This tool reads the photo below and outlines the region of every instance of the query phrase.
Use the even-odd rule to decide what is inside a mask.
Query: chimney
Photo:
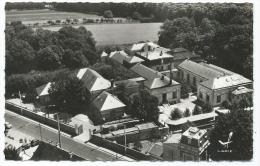
[[[164,75],[162,75],[161,78],[161,80],[164,80]]]
[[[172,60],[170,63],[170,80],[169,85],[173,84],[172,83]]]
[[[112,79],[110,80],[111,84],[110,89],[114,88],[114,79]]]

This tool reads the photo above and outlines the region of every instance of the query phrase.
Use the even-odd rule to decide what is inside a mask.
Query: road
[[[116,153],[108,150],[103,150],[103,148],[102,148],[90,143],[82,144],[84,143],[77,142],[67,134],[61,132],[61,148],[65,150],[65,151],[72,152],[78,156],[87,160],[96,161],[103,161],[124,160],[129,160],[133,161],[133,160],[129,158]],[[41,124],[41,125],[37,122],[7,110],[5,112],[5,120],[11,123],[14,129],[26,134],[30,136],[46,142],[52,141],[56,144],[58,141],[58,134],[57,130],[48,126]]]

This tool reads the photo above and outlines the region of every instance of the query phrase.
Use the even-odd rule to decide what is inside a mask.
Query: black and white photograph
[[[203,2],[147,1],[98,1],[12,1],[7,1],[3,3],[3,17],[1,33],[3,70],[1,77],[3,92],[2,111],[3,117],[0,121],[3,128],[1,141],[3,145],[2,158],[5,162],[38,161],[114,161],[124,161],[130,163],[141,161],[177,163],[186,161],[207,164],[225,162],[242,162],[246,165],[256,165],[256,114],[255,81],[257,72],[252,68],[257,65],[255,51],[255,10],[256,3],[249,1],[240,2],[232,1],[215,3],[214,1]]]

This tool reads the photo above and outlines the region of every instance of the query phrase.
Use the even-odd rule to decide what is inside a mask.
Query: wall
[[[207,79],[200,76],[196,75],[191,72],[188,71],[181,68],[179,68],[180,76],[180,80],[184,81],[186,83],[195,88],[197,88],[197,86],[198,86],[200,82],[204,81],[208,80]],[[193,82],[193,78],[195,77],[196,79],[196,83],[194,86]],[[190,80],[188,83],[187,76],[189,73]],[[183,75],[181,74],[182,72],[183,74]]]
[[[100,111],[103,118],[105,118],[106,121],[110,121],[119,119],[123,116],[124,112],[124,107],[120,107],[122,108],[110,109],[112,110],[106,110]]]
[[[138,151],[131,149],[127,147],[125,148],[124,146],[113,142],[95,135],[93,135],[91,140],[89,141],[92,143],[97,145],[111,150],[123,155],[125,155],[138,160],[158,160],[149,155],[144,154]]]
[[[208,94],[210,98],[209,103],[212,106],[218,106],[222,104],[222,102],[227,101],[229,101],[231,96],[231,92],[235,90],[237,88],[241,86],[249,87],[252,85],[248,84],[246,85],[240,84],[242,85],[239,85],[231,87],[220,89],[212,90],[205,87],[201,85],[198,85],[198,91],[197,95],[198,99],[199,99],[205,103],[207,103],[206,100],[206,94]],[[217,102],[217,96],[220,95],[221,97],[221,101],[219,102]],[[201,91],[203,97],[202,99],[198,97]]]
[[[179,161],[180,159],[180,147],[178,143],[163,143],[163,160],[170,161]]]
[[[28,109],[24,108],[14,104],[7,101],[5,103],[5,108],[16,113],[21,114],[21,111],[22,113],[22,115],[31,119],[47,125],[52,127],[56,129],[57,129],[57,121],[53,119],[48,118],[44,116],[42,116]],[[63,123],[60,123],[60,127],[61,131],[74,135],[76,135],[76,131],[74,127]],[[22,112],[21,109],[21,107],[22,108]]]
[[[162,104],[162,94],[167,93],[167,98],[168,102],[174,102],[178,103],[180,99],[180,91],[181,85],[177,85],[173,86],[169,86],[161,88],[153,89],[152,90],[148,89],[148,90],[150,94],[156,96],[158,99],[160,104],[161,102]],[[173,91],[177,91],[177,97],[173,99],[172,96],[172,92],[175,92]]]

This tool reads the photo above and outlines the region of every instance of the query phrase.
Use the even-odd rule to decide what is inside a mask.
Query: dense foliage
[[[253,78],[252,72],[253,60],[252,62],[253,46],[253,37],[252,4],[181,4],[175,5],[170,5],[169,8],[174,7],[179,5],[180,8],[175,10],[174,15],[169,15],[168,19],[163,24],[159,33],[159,44],[162,46],[172,48],[183,47],[196,52],[209,62],[243,75],[251,79]]]
[[[74,76],[75,77],[69,77],[65,79],[62,79],[53,83],[52,84],[50,89],[49,92],[52,103],[56,108],[59,112],[66,112],[71,114],[74,115],[81,113],[83,113],[90,102],[91,93],[84,87],[84,83],[80,80]]]
[[[38,29],[34,30],[31,28],[24,25],[19,22],[12,22],[11,25],[6,27],[6,75],[21,73],[25,73],[34,70],[53,70],[61,67],[64,65],[70,68],[75,68],[75,66],[79,65],[79,67],[86,66],[90,63],[93,64],[97,61],[98,57],[96,54],[95,41],[92,36],[91,32],[86,30],[84,27],[74,28],[70,26],[66,26],[62,28],[57,32],[53,32],[48,30]],[[65,55],[64,53],[68,53]]]
[[[131,114],[135,117],[137,117],[144,120],[145,121],[157,121],[158,119],[159,112],[158,107],[158,99],[154,96],[150,95],[146,90],[140,90],[138,94],[133,97],[133,101],[131,107]]]
[[[222,115],[217,118],[215,127],[211,133],[210,139],[211,145],[211,154],[212,154],[211,158],[215,160],[248,160],[252,159],[253,153],[253,112],[244,109],[244,101],[241,101],[241,103],[233,106],[230,113],[226,115]],[[231,142],[227,150],[232,150],[228,153],[222,153],[219,151],[224,149],[222,145],[218,141],[226,142],[228,138],[230,132],[233,132],[233,135],[231,139]]]

